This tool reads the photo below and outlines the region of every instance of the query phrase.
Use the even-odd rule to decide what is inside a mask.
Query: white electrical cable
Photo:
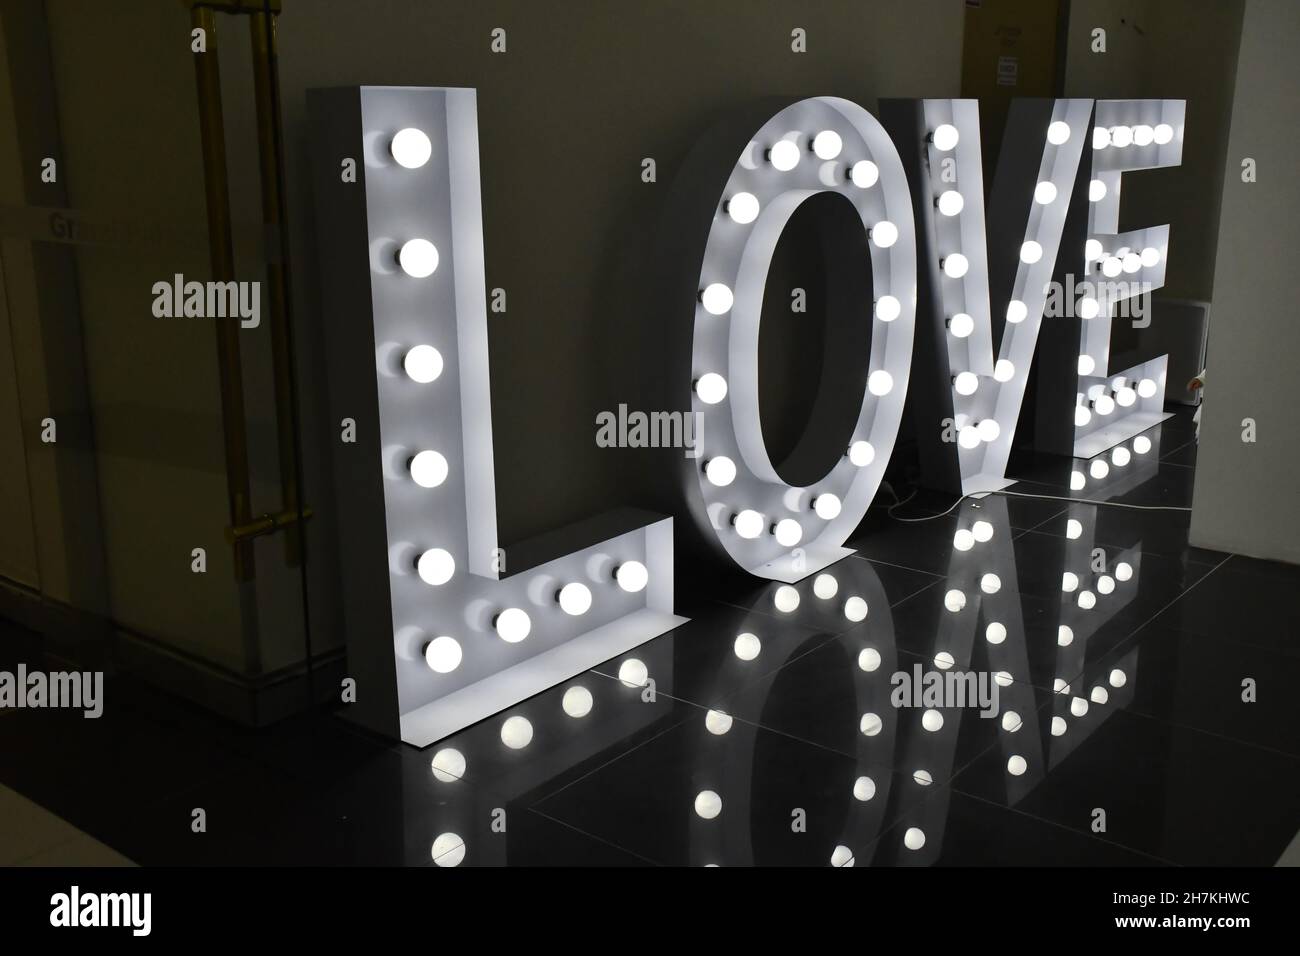
[[[893,515],[893,510],[900,506],[901,502],[892,506],[887,510],[887,514],[896,521],[909,523],[927,521],[948,515],[954,510],[967,498],[993,494],[1016,497],[1063,501],[1073,503],[1118,507],[1136,510],[1161,511],[1175,511],[1190,512],[1192,508],[1181,506],[1146,506],[1110,501],[1093,501],[1054,495],[1043,495],[1001,490],[999,491],[975,492],[966,494],[957,499],[949,508],[938,514],[915,518],[898,518]]]

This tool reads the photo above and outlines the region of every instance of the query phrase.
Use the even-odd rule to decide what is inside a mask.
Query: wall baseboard
[[[26,588],[0,578],[0,616],[41,636],[43,654],[83,669],[100,670],[136,680],[194,704],[243,726],[258,727],[269,725],[329,699],[334,699],[346,670],[344,648],[336,648],[313,656],[310,672],[306,660],[262,675],[243,675],[167,646],[159,641],[60,602],[47,600]],[[7,638],[0,629],[0,644]]]

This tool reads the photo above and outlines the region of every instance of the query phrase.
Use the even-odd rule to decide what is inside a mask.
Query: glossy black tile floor
[[[381,742],[326,712],[258,732],[237,730],[161,694],[119,683],[100,720],[47,711],[0,711],[0,781],[140,864],[675,865],[1274,864],[1300,830],[1300,569],[1188,547],[1186,511],[1116,508],[1190,505],[1195,447],[1191,424],[1181,415],[1094,462],[1015,462],[1016,494],[953,503],[924,495],[870,512],[850,558],[796,586],[797,607],[778,611],[776,584],[691,603],[683,627],[424,751]],[[983,673],[998,687],[997,710],[982,718],[978,707],[895,708],[892,674]],[[1,663],[41,661],[39,640],[14,633],[0,641]],[[207,832],[191,831],[195,808],[206,812]]]

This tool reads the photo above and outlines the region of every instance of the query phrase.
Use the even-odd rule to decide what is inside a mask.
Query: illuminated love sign
[[[688,460],[704,523],[733,561],[757,576],[793,583],[850,554],[843,546],[871,504],[898,435],[918,327],[944,348],[929,350],[927,375],[940,375],[963,492],[1004,486],[1005,466],[1084,154],[1091,154],[1095,183],[1086,250],[1089,272],[1134,274],[1151,288],[1162,279],[1168,227],[1116,235],[1121,171],[1178,163],[1183,104],[1162,101],[1049,100],[1037,136],[1037,178],[1005,217],[1019,224],[1007,296],[994,323],[992,243],[986,242],[977,106],[970,100],[914,100],[916,122],[887,130],[873,115],[844,98],[818,97],[790,104],[736,145],[735,162],[720,191],[698,278],[690,403],[704,425],[700,457]],[[504,550],[497,541],[475,92],[467,89],[365,87],[311,91],[309,104],[317,165],[314,179],[332,410],[343,431],[334,451],[354,715],[375,729],[423,747],[679,625],[673,610],[672,520],[639,512],[619,512]],[[873,287],[871,344],[852,432],[840,459],[812,486],[792,487],[779,476],[762,441],[756,352],[767,270],[783,228],[803,202],[828,191],[849,200],[865,231]],[[1163,358],[1107,378],[1105,324],[1123,293],[1083,293],[1076,306],[1086,327],[1069,380],[1079,388],[1072,420],[1076,446],[1112,445],[1153,424],[1163,397]],[[995,359],[994,327],[1003,329]]]

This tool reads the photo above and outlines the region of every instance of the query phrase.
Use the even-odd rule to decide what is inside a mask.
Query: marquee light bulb
[[[942,728],[944,722],[942,715],[938,710],[932,709],[928,709],[923,712],[921,722],[923,729],[929,732],[936,732]]]
[[[1082,471],[1072,471],[1071,476],[1070,485],[1071,491],[1078,491],[1083,490],[1086,485],[1086,478]]]
[[[854,186],[865,189],[871,187],[878,181],[879,175],[878,167],[873,162],[866,160],[862,160],[853,164],[850,170],[850,179]]]
[[[1047,130],[1047,141],[1053,145],[1061,145],[1068,141],[1071,131],[1069,125],[1063,121],[1058,120],[1051,123]]]
[[[952,589],[945,594],[944,601],[945,608],[949,611],[955,613],[960,611],[965,607],[967,599],[965,593],[958,589]]]
[[[828,573],[818,574],[813,583],[813,590],[816,597],[823,600],[828,600],[834,597],[838,591],[838,581],[834,576]]]
[[[940,194],[937,200],[937,208],[941,214],[950,217],[959,214],[964,206],[964,199],[960,193],[955,190],[947,190]]]
[[[531,742],[534,732],[532,724],[525,717],[517,715],[509,718],[503,722],[500,733],[501,740],[508,747],[512,749],[523,749]]]
[[[781,140],[772,145],[768,152],[768,159],[772,166],[779,171],[785,172],[794,169],[800,161],[800,151],[794,142],[790,140]]]
[[[1154,131],[1152,127],[1144,124],[1133,127],[1133,144],[1139,147],[1144,147],[1150,145],[1154,140]]]
[[[1114,579],[1107,575],[1102,575],[1098,578],[1097,585],[1097,590],[1100,594],[1105,595],[1113,593],[1115,587],[1115,583]]]
[[[734,299],[731,289],[723,283],[712,283],[704,288],[700,293],[700,301],[707,312],[716,316],[726,314],[732,307]]]
[[[1005,640],[1007,636],[1007,629],[1001,622],[993,622],[987,625],[985,635],[987,642],[995,645],[1002,644]]]
[[[421,130],[409,127],[400,130],[394,135],[390,145],[390,152],[397,163],[406,169],[415,169],[424,165],[431,157],[432,147],[429,137]]]
[[[424,488],[433,488],[443,484],[449,472],[448,464],[444,456],[434,450],[424,450],[415,455],[409,462],[409,471],[413,481]]]
[[[967,529],[959,529],[954,533],[953,546],[955,550],[963,552],[970,550],[974,544],[974,537],[972,532]]]
[[[1022,756],[1018,755],[1014,755],[1007,761],[1007,772],[1014,776],[1019,776],[1024,774],[1027,770],[1028,765],[1026,759]]]
[[[890,392],[893,386],[893,380],[891,375],[887,372],[883,370],[878,370],[871,373],[868,379],[868,388],[871,393],[878,397],[884,396]]]
[[[1133,575],[1133,569],[1131,565],[1126,562],[1118,562],[1115,567],[1115,576],[1119,582],[1125,582],[1131,579]]]
[[[825,130],[820,132],[813,138],[812,147],[814,153],[820,160],[833,160],[839,155],[842,149],[842,140],[839,134],[832,130]]]
[[[976,427],[980,440],[984,442],[989,443],[996,441],[1000,434],[1000,427],[998,423],[995,419],[990,418],[980,421]]]
[[[1037,184],[1034,193],[1034,201],[1041,205],[1048,205],[1056,200],[1058,192],[1057,187],[1052,183],[1048,181],[1044,181]]]
[[[1085,427],[1091,420],[1091,413],[1089,409],[1082,405],[1076,405],[1074,415],[1074,420],[1076,427]]]
[[[1080,608],[1084,610],[1089,610],[1096,606],[1096,595],[1088,589],[1080,592],[1077,599],[1077,603]]]
[[[1125,386],[1117,390],[1116,395],[1116,400],[1119,405],[1123,407],[1130,407],[1135,404],[1137,397],[1135,389]]]
[[[1079,582],[1078,576],[1073,572],[1067,571],[1063,573],[1062,580],[1061,591],[1068,593],[1072,592],[1077,589]]]
[[[1077,312],[1080,319],[1087,320],[1095,319],[1100,313],[1100,304],[1097,299],[1090,297],[1083,297],[1078,301]]]
[[[948,124],[942,124],[933,131],[930,138],[935,148],[940,151],[948,151],[954,148],[959,140],[959,133],[955,126]]]
[[[437,349],[429,345],[417,345],[406,352],[403,361],[403,369],[411,380],[421,384],[427,384],[437,379],[443,371],[443,361],[441,355]]]
[[[694,384],[694,390],[701,401],[710,405],[719,403],[727,396],[727,381],[719,373],[710,372],[701,376]]]
[[[1042,257],[1043,251],[1041,245],[1037,242],[1033,240],[1028,240],[1021,246],[1020,255],[1021,261],[1026,264],[1036,264]]]
[[[462,659],[462,647],[454,638],[445,635],[437,637],[426,645],[424,652],[424,656],[427,666],[436,673],[443,674],[449,673],[457,669]]]
[[[431,856],[435,864],[440,867],[455,867],[463,861],[466,853],[466,847],[463,839],[457,834],[449,832],[438,835],[431,845]]]
[[[1105,276],[1109,278],[1116,278],[1122,271],[1123,267],[1122,260],[1115,256],[1108,256],[1102,262],[1102,271]]]
[[[585,717],[591,712],[594,703],[593,696],[587,688],[581,685],[576,685],[567,689],[564,694],[561,703],[564,713],[571,718],[578,719]]]
[[[773,530],[776,540],[784,547],[792,547],[798,544],[802,537],[803,529],[795,519],[787,518],[776,523]]]
[[[1151,268],[1155,266],[1159,263],[1161,256],[1159,250],[1153,247],[1146,247],[1141,251],[1140,256],[1141,265],[1147,268]]]
[[[952,253],[944,258],[941,262],[941,267],[945,274],[950,278],[961,278],[968,272],[969,264],[965,256],[959,253]]]
[[[1095,360],[1089,355],[1084,354],[1079,357],[1078,366],[1078,370],[1079,374],[1085,376],[1092,375],[1095,370]]]
[[[439,586],[446,583],[453,576],[455,568],[455,561],[449,552],[440,548],[432,548],[422,553],[417,562],[417,572],[419,576],[425,583],[435,586]]]
[[[1104,460],[1098,459],[1092,462],[1089,467],[1089,473],[1092,478],[1099,480],[1104,479],[1109,473],[1109,466]]]
[[[982,519],[974,522],[972,526],[972,533],[976,541],[980,543],[986,543],[991,540],[994,535],[994,528],[991,522]]]
[[[959,395],[966,396],[974,394],[978,387],[979,382],[978,377],[973,373],[968,371],[964,371],[957,374],[953,380],[955,390]]]
[[[746,632],[738,635],[733,644],[733,652],[737,658],[746,661],[754,660],[761,652],[761,641],[755,634]]]
[[[888,248],[894,245],[898,238],[899,233],[895,224],[888,220],[880,220],[869,230],[869,237],[878,248]]]
[[[759,199],[751,193],[742,191],[735,194],[724,204],[724,209],[728,215],[735,223],[745,225],[752,223],[758,216],[760,209]]]
[[[845,618],[854,623],[859,623],[867,617],[868,611],[868,605],[864,598],[857,596],[851,596],[846,600],[843,611]],[[863,655],[859,654],[859,665],[861,668],[863,661]]]
[[[1111,144],[1118,148],[1124,148],[1130,145],[1133,141],[1133,133],[1131,128],[1126,126],[1115,126],[1111,132]]]
[[[869,777],[863,776],[857,778],[854,783],[853,792],[855,799],[864,802],[871,800],[874,796],[876,792],[876,783]]]
[[[980,587],[983,592],[990,595],[995,594],[1000,590],[1001,586],[1000,578],[995,574],[990,572],[983,575],[980,580]]]
[[[959,429],[958,434],[958,442],[960,447],[964,449],[969,450],[976,448],[980,443],[980,437],[977,427],[968,425]]]
[[[617,676],[619,680],[627,686],[632,687],[642,687],[648,682],[648,668],[641,660],[634,658],[628,658],[621,663]]]
[[[718,456],[706,461],[704,468],[706,479],[713,485],[717,487],[725,487],[731,484],[736,476],[736,467],[733,461],[725,456]]]
[[[1094,402],[1094,410],[1099,414],[1105,416],[1112,414],[1115,410],[1115,402],[1109,395],[1100,395]]]
[[[974,321],[971,316],[965,313],[957,313],[948,319],[947,324],[947,328],[954,337],[959,338],[966,338],[974,331]]]
[[[429,241],[422,238],[410,239],[402,245],[398,254],[398,261],[401,268],[406,274],[415,278],[426,278],[435,271],[439,262],[439,257],[436,247]]]
[[[1173,138],[1174,132],[1173,128],[1169,124],[1161,123],[1156,126],[1153,131],[1153,136],[1154,142],[1158,145],[1164,145],[1169,143]]]
[[[773,598],[775,608],[782,613],[790,613],[797,609],[800,602],[799,591],[790,585],[780,585],[775,592]]]
[[[867,441],[856,441],[850,446],[848,454],[851,463],[858,467],[864,467],[870,464],[874,460],[875,454],[874,447]]]
[[[750,539],[756,539],[763,531],[765,522],[762,514],[751,509],[744,509],[737,513],[732,520],[737,533],[743,538]]]
[[[812,507],[817,516],[825,520],[832,520],[840,514],[842,505],[840,500],[836,495],[829,493],[823,493],[812,499]]]
[[[725,735],[731,728],[733,724],[733,718],[725,712],[711,708],[706,714],[705,721],[706,730],[710,733],[718,736]]]
[[[648,582],[648,572],[646,566],[640,562],[631,559],[618,565],[614,574],[616,583],[626,593],[637,593],[644,589]]]
[[[1140,254],[1129,252],[1122,259],[1122,267],[1124,272],[1130,274],[1138,272],[1142,264]]]
[[[592,593],[586,585],[578,582],[571,582],[560,589],[557,594],[557,601],[564,612],[572,616],[579,616],[586,613],[590,609],[592,602]]]
[[[1075,540],[1081,537],[1083,531],[1081,521],[1071,518],[1067,519],[1066,536],[1068,539]]]
[[[493,623],[496,631],[501,638],[509,643],[517,643],[524,640],[529,634],[531,630],[531,620],[528,614],[522,609],[513,607],[504,609],[496,615]]]
[[[1022,322],[1027,317],[1028,311],[1026,304],[1022,301],[1013,299],[1008,304],[1006,312],[1006,322],[1016,324]]]
[[[1151,450],[1152,444],[1149,438],[1143,435],[1136,438],[1133,443],[1133,450],[1138,454],[1146,454]]]
[[[1107,191],[1106,183],[1100,179],[1091,179],[1089,186],[1089,202],[1098,202],[1105,198]]]
[[[1096,239],[1088,239],[1085,243],[1085,260],[1088,262],[1094,262],[1100,259],[1104,256],[1104,248],[1101,242]]]
[[[901,313],[901,303],[897,298],[891,295],[884,295],[877,300],[875,311],[876,317],[883,322],[890,322],[895,320]]]
[[[1015,376],[1015,366],[1010,360],[1004,359],[1000,359],[995,363],[994,374],[995,380],[1002,383],[1008,382]]]
[[[453,748],[443,748],[436,752],[431,761],[431,770],[435,779],[441,783],[453,783],[463,779],[467,768],[467,761],[463,753]]]
[[[1104,149],[1110,145],[1111,141],[1110,131],[1104,127],[1094,127],[1093,134],[1093,148],[1096,150]]]
[[[1157,389],[1155,381],[1149,378],[1144,378],[1139,381],[1137,388],[1138,395],[1144,398],[1150,398],[1156,395]]]

